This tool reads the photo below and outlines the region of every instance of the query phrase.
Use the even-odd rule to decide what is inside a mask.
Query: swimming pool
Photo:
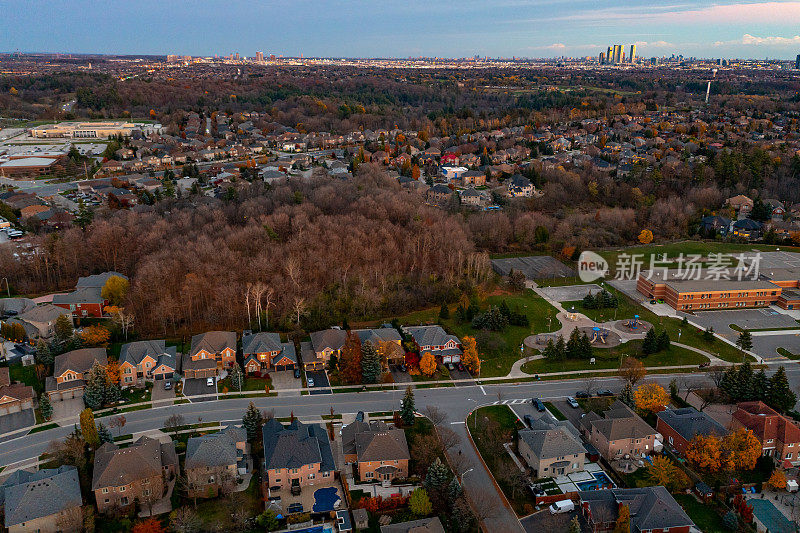
[[[609,487],[614,487],[614,484],[604,472],[592,472],[591,474],[594,478],[594,480],[580,482],[576,482],[575,485],[581,490],[596,490]]]

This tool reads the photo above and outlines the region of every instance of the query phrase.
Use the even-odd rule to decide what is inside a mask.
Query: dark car
[[[602,397],[606,397],[613,396],[613,392],[607,389],[602,389],[597,391],[597,395]]]
[[[579,391],[575,393],[575,398],[582,399],[586,399],[590,398],[591,394],[589,392],[583,391]]]
[[[297,368],[295,368],[294,371],[294,378],[299,379],[300,377],[300,370]]]
[[[463,363],[459,362],[458,364],[457,362],[457,367],[459,371],[463,372],[465,371],[465,367],[464,367]]]
[[[399,368],[402,372],[406,372],[407,370],[407,366],[405,364],[401,364],[399,367]]]
[[[543,412],[545,411],[545,407],[542,401],[537,398],[532,398],[531,402],[536,408],[539,412]]]
[[[534,419],[531,415],[524,415],[523,419],[527,427],[532,428],[533,423]]]

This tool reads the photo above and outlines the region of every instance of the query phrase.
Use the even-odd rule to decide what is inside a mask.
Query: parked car
[[[214,378],[210,377],[206,379],[206,385],[209,387],[213,387],[214,385]]]
[[[563,500],[554,502],[549,508],[551,514],[558,514],[567,513],[573,511],[575,507],[572,500]]]
[[[307,386],[310,387],[314,387],[315,383],[313,378],[307,376]]]
[[[164,390],[171,390],[173,385],[171,380],[165,380],[164,386]]]
[[[615,394],[613,392],[607,389],[602,389],[597,391],[597,395],[603,397],[607,397],[612,396]]]
[[[445,364],[448,370],[453,370],[455,369],[455,365],[452,363],[449,362]]]
[[[295,368],[294,371],[294,378],[299,379],[300,377],[300,372],[299,368]]]
[[[573,408],[578,408],[580,407],[578,403],[575,398],[571,397],[568,397],[567,399],[567,403]]]
[[[399,368],[402,372],[406,372],[407,370],[407,366],[405,364],[401,364],[400,363]]]
[[[458,361],[457,366],[458,370],[463,372],[466,371],[464,366],[463,363],[459,362]]]
[[[531,415],[527,414],[523,416],[524,423],[525,423],[527,427],[531,428],[533,423],[534,419]]]
[[[537,398],[532,398],[531,402],[536,408],[539,412],[544,412],[546,409],[542,401]]]
[[[584,391],[579,391],[575,393],[575,398],[583,399],[587,399],[591,397],[591,393]]]

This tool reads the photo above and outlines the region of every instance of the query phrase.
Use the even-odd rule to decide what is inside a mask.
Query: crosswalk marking
[[[507,400],[497,401],[493,402],[493,405],[517,405],[525,403],[529,400],[526,399],[511,399]]]

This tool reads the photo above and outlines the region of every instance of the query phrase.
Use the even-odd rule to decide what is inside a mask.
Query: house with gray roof
[[[342,450],[345,462],[357,465],[358,477],[361,482],[384,481],[407,478],[409,474],[409,467],[410,455],[404,431],[380,421],[365,422],[357,419],[352,423],[342,428]]]
[[[339,357],[347,337],[347,331],[337,328],[328,329],[311,333],[311,342],[317,359],[307,361],[303,357],[303,363],[306,369],[322,368],[330,359],[332,355]],[[369,329],[355,329],[350,331],[357,335],[362,344],[368,341],[376,346],[385,341],[396,345],[401,349],[390,354],[390,359],[401,360],[404,356],[401,345],[402,339],[399,333],[395,328],[387,327]]]
[[[412,337],[421,355],[425,352],[430,352],[439,360],[443,363],[459,363],[462,352],[459,339],[454,335],[449,335],[441,326],[435,325],[430,326],[416,326],[404,327],[403,330]]]
[[[602,415],[592,411],[582,418],[580,422],[580,429],[586,440],[600,452],[605,459],[610,461],[624,455],[641,456],[648,455],[653,452],[661,451],[663,438],[657,431],[651,427],[629,407],[617,399]]]
[[[53,376],[48,376],[45,380],[45,389],[51,401],[57,401],[67,399],[83,397],[83,392],[88,374],[95,362],[103,366],[107,365],[106,348],[83,348],[55,356]]]
[[[294,370],[298,362],[295,347],[292,342],[282,343],[278,333],[269,332],[250,333],[246,331],[242,338],[242,349],[244,360],[244,369],[247,373],[289,370]]]
[[[593,533],[599,533],[613,530],[622,505],[627,506],[630,512],[630,533],[659,533],[667,531],[671,533],[688,533],[697,527],[664,486],[652,487],[582,491],[578,492],[581,511]]]
[[[682,454],[692,439],[696,436],[707,436],[711,435],[721,437],[728,433],[725,427],[704,412],[698,411],[693,407],[669,409],[657,413],[657,419],[656,430],[663,435],[670,447]]]
[[[444,533],[445,531],[440,519],[434,515],[434,517],[398,523],[387,524],[380,527],[380,533]]]
[[[191,338],[191,347],[189,353],[184,355],[182,363],[182,370],[186,378],[202,378],[214,376],[220,368],[230,368],[236,362],[237,337],[234,331],[211,331],[196,335]]]
[[[135,386],[142,387],[147,382],[151,382],[155,380],[164,380],[173,378],[178,369],[176,346],[166,346],[166,340],[147,340],[123,344],[120,351],[119,361],[121,376],[121,383],[122,387]]]
[[[46,469],[35,472],[20,470],[13,473],[0,487],[0,496],[4,505],[5,525],[10,533],[72,531],[81,531],[83,526],[82,499],[77,469],[73,466],[62,466],[55,469]]]
[[[518,452],[535,472],[535,477],[554,477],[583,471],[585,462],[586,450],[575,430],[571,431],[563,424],[559,424],[539,419],[540,423],[531,429],[526,429],[518,431]]]
[[[264,494],[289,489],[299,493],[303,487],[329,484],[333,479],[336,468],[327,431],[320,424],[304,424],[295,419],[289,425],[284,426],[274,418],[270,418],[262,427],[264,457],[263,472]]]
[[[188,490],[190,497],[214,497],[222,493],[226,493],[233,489],[240,477],[247,474],[251,471],[250,457],[250,445],[247,441],[247,435],[244,429],[231,425],[222,431],[188,439],[186,448],[185,473],[188,483]]]
[[[49,339],[53,337],[55,333],[55,324],[57,319],[61,316],[67,316],[72,324],[72,315],[66,309],[50,304],[41,304],[25,310],[25,311],[7,320],[8,324],[19,323],[23,326],[29,339]]]
[[[116,276],[127,280],[127,277],[117,272],[111,271],[79,278],[74,292],[64,294],[55,294],[52,301],[53,305],[67,309],[76,317],[102,317],[104,308],[108,303],[106,299],[102,297],[102,289],[107,281],[112,277]]]

